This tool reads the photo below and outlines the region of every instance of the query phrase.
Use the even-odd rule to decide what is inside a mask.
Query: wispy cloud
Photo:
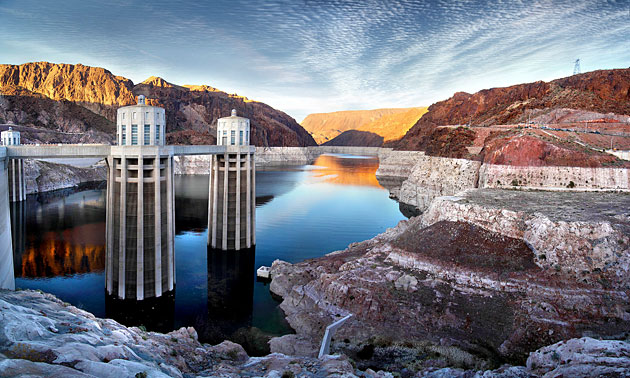
[[[628,67],[630,63],[630,27],[627,2],[588,0],[481,1],[467,0],[456,1],[366,0],[357,2],[342,0],[266,1],[158,2],[121,1],[104,5],[100,2],[72,0],[59,4],[32,0],[8,0],[0,8],[0,30],[11,61],[46,60],[99,64],[139,82],[150,75],[158,75],[176,83],[207,84],[269,103],[301,120],[307,113],[341,110],[428,105],[461,90],[472,92],[484,88],[571,75],[573,60],[580,58],[585,69]],[[52,47],[42,48],[40,57],[32,48],[20,51],[20,45]]]

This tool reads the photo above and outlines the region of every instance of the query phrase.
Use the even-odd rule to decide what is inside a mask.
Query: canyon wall
[[[403,203],[415,207],[420,211],[425,211],[433,198],[446,195],[453,195],[462,190],[474,188],[496,188],[571,191],[599,190],[610,191],[630,191],[630,169],[602,167],[592,168],[587,167],[531,166],[517,166],[493,164],[483,164],[478,161],[431,156],[419,151],[402,151],[382,150],[379,154],[380,164],[376,174],[382,185],[390,190],[391,195]]]
[[[350,313],[354,315],[337,331],[335,348],[353,358],[369,346],[380,348],[377,358],[385,359],[388,345],[393,346],[389,353],[401,353],[401,346],[436,344],[478,356],[500,356],[499,360],[523,361],[531,352],[542,345],[585,335],[614,337],[630,325],[630,309],[628,305],[630,260],[630,195],[625,193],[608,193],[532,192],[490,189],[473,189],[454,197],[441,197],[434,200],[423,215],[406,220],[370,240],[351,244],[347,249],[295,264],[277,261],[272,265],[270,290],[284,299],[281,306],[297,335],[282,336],[288,340],[306,340],[321,337],[327,324]],[[272,351],[282,352],[282,343],[277,341],[272,346]]]

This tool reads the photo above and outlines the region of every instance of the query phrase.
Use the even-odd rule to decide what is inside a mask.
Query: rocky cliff
[[[315,145],[314,140],[293,118],[265,104],[236,95],[228,94],[212,87],[195,85],[180,86],[169,83],[160,78],[152,77],[136,85],[130,80],[113,74],[103,68],[78,65],[38,62],[19,65],[0,65],[0,122],[11,122],[28,126],[66,132],[86,132],[97,130],[111,137],[115,132],[114,122],[117,108],[135,103],[136,96],[142,94],[150,98],[150,104],[164,107],[167,112],[167,139],[174,143],[213,143],[217,119],[230,114],[231,109],[236,108],[240,115],[251,118],[251,137],[254,144],[262,146],[302,146]],[[26,142],[31,142],[27,135]]]
[[[352,313],[353,317],[336,333],[334,347],[362,364],[393,363],[393,354],[409,353],[424,357],[396,362],[416,371],[436,362],[435,351],[441,348],[437,356],[455,358],[468,367],[485,368],[508,361],[524,361],[529,353],[544,345],[584,335],[614,336],[623,334],[630,325],[628,298],[630,287],[626,277],[630,260],[630,221],[627,212],[630,196],[623,194],[598,195],[584,194],[584,198],[562,193],[534,193],[530,195],[511,191],[482,190],[453,198],[443,197],[435,201],[423,216],[410,219],[371,240],[351,245],[345,250],[293,265],[282,262],[273,263],[271,290],[284,298],[281,306],[297,335],[282,337],[304,342],[321,336],[326,325],[341,316]],[[284,344],[276,340],[275,348],[282,350]]]
[[[322,144],[324,146],[357,146],[374,147],[378,147],[382,146],[383,142],[383,137],[377,134],[370,132],[366,131],[352,130],[347,130],[338,135],[332,139]]]
[[[64,164],[60,164],[44,161],[26,159],[24,165],[26,185],[26,194],[38,193],[65,188],[72,188],[84,183],[101,181],[105,181],[107,177],[107,168],[103,164],[90,167],[77,167]]]
[[[371,132],[381,136],[387,141],[400,139],[419,118],[426,112],[427,108],[421,107],[417,108],[391,108],[368,110],[342,111],[327,113],[320,113],[310,114],[303,120],[301,124],[306,130],[312,134],[318,144],[321,144],[333,139],[338,135],[348,130],[357,130]]]
[[[588,110],[601,113],[630,114],[630,69],[594,71],[548,82],[537,82],[501,88],[486,89],[473,94],[458,92],[448,99],[431,105],[426,113],[407,133],[399,142],[394,144],[395,148],[411,150],[425,150],[434,144],[436,127],[443,125],[459,125],[463,124],[484,125],[509,124],[525,123],[530,116],[533,118],[560,108]]]
[[[409,376],[414,370],[397,368],[391,363],[391,372],[375,371],[375,366],[359,368],[363,360],[350,360],[346,355],[326,355],[322,359],[276,353],[261,357],[249,357],[240,345],[227,341],[214,346],[199,343],[194,328],[184,328],[165,334],[150,332],[134,327],[126,327],[110,319],[101,319],[60,301],[52,295],[29,291],[12,292],[0,289],[0,374],[5,377],[38,376],[89,377],[232,377],[255,376],[278,377],[336,377],[391,378],[395,376]],[[417,371],[417,377],[459,377],[514,378],[552,376],[591,377],[607,376],[621,377],[630,367],[630,345],[627,341],[603,340],[585,337],[547,346],[531,354],[525,366],[503,366],[495,370],[465,370],[460,367],[471,361],[470,356],[442,346],[426,346],[426,355],[404,355],[405,346],[396,346],[398,353],[394,361],[414,361],[417,367],[419,361],[432,361],[434,365]],[[454,361],[448,368],[439,362]],[[374,351],[378,355],[384,348],[380,347]]]
[[[623,167],[583,167],[561,166],[518,166],[482,163],[474,160],[430,156],[420,151],[394,151],[382,148],[379,153],[380,164],[376,174],[380,183],[390,191],[391,196],[397,198],[401,203],[411,206],[420,212],[425,211],[434,198],[446,195],[453,195],[465,189],[482,188],[495,188],[528,190],[583,191],[630,191],[630,169]]]

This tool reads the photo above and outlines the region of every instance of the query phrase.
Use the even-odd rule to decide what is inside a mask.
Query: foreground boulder
[[[292,357],[280,354],[273,354],[263,357],[248,357],[242,346],[228,341],[215,346],[198,343],[196,331],[192,328],[184,328],[165,334],[144,331],[135,327],[128,328],[110,319],[101,319],[61,301],[52,295],[33,291],[13,291],[0,290],[0,377],[33,376],[84,377],[181,377],[209,376],[220,377],[265,376],[275,377],[288,376],[327,376],[350,377],[356,376],[354,369],[345,356],[327,356],[322,359]]]

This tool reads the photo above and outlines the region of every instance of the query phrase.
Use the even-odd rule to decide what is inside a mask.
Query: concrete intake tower
[[[112,146],[111,153],[107,158],[108,165],[106,227],[106,292],[118,298],[139,300],[161,296],[166,292],[174,290],[175,282],[174,239],[174,216],[173,151],[164,147],[165,133],[165,109],[158,107],[146,105],[144,96],[139,96],[137,105],[127,106],[117,109],[117,146]]]
[[[209,189],[208,238],[208,246],[215,249],[226,250],[238,250],[252,248],[255,244],[255,168],[254,153],[255,149],[250,146],[250,120],[246,118],[237,116],[236,110],[232,110],[231,116],[218,119],[217,124],[217,145],[227,146],[224,154],[212,155]]]

